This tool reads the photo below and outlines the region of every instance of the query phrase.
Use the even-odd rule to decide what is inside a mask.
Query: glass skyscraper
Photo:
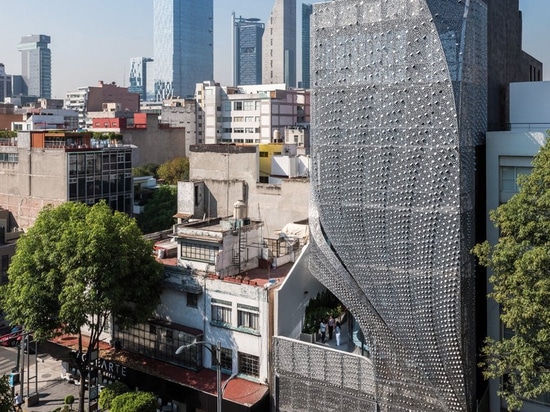
[[[306,88],[310,88],[310,35],[311,37],[310,29],[310,25],[311,15],[313,11],[312,5],[304,3],[302,5],[302,80],[301,87]]]
[[[51,98],[52,87],[51,78],[51,50],[47,47],[51,40],[50,36],[41,34],[39,35],[31,35],[22,37],[17,49],[21,52],[22,72],[22,77],[24,81],[24,87],[23,94],[29,96],[34,96],[44,98]]]
[[[196,83],[213,79],[213,0],[194,1],[190,0],[154,0],[154,44],[155,78],[155,100],[160,101],[168,98],[193,96]]]
[[[233,12],[232,16],[233,38],[232,36],[233,49],[233,86],[261,84],[262,80],[262,36],[264,32],[265,25],[256,18],[250,18],[236,17]]]
[[[143,57],[135,57],[130,59],[130,63],[129,84],[128,91],[134,93],[140,94],[141,101],[146,101],[148,98],[147,94],[148,92],[147,87],[148,83],[148,67],[147,63],[152,62],[154,59]]]

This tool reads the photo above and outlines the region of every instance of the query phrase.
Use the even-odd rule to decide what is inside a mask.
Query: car
[[[0,345],[5,346],[11,346],[13,347],[17,345],[21,342],[23,335],[22,331],[20,330],[16,330],[18,331],[8,333],[4,335],[0,336]]]

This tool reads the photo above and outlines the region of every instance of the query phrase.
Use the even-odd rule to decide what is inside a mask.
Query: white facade
[[[492,246],[498,242],[499,233],[488,217],[490,211],[509,200],[518,190],[516,179],[518,175],[529,173],[532,166],[532,160],[547,140],[546,131],[550,126],[550,82],[524,82],[510,84],[510,109],[511,131],[499,132],[488,132],[486,142],[486,225],[487,239]],[[503,330],[500,321],[499,305],[493,299],[487,299],[487,335],[494,339],[501,339]],[[490,412],[499,412],[505,408],[505,403],[497,394],[499,382],[492,380],[490,384]],[[541,398],[542,404],[525,402],[521,412],[541,412],[550,410],[550,397]],[[491,292],[492,284],[487,281],[487,291]]]
[[[81,87],[76,91],[67,92],[64,101],[64,108],[76,111],[78,114],[78,124],[79,128],[84,129],[86,126],[87,99],[88,97],[88,87]]]
[[[240,87],[223,87],[213,82],[198,83],[195,96],[197,103],[197,122],[198,140],[205,144],[228,143],[258,144],[282,141],[285,135],[285,129],[309,122],[309,91],[301,89],[287,89],[284,84],[238,86]]]
[[[258,260],[262,255],[261,224],[255,223],[246,224],[247,220],[236,219],[217,222],[206,226],[178,225],[174,228],[174,239],[164,243],[168,251],[177,243],[177,265],[181,270],[168,273],[162,298],[162,303],[157,309],[156,317],[177,324],[202,331],[204,339],[214,344],[219,341],[226,353],[231,353],[231,371],[224,367],[224,372],[262,383],[267,382],[269,377],[269,341],[271,333],[269,329],[270,307],[268,298],[270,286],[265,287],[242,282],[242,278],[230,277],[230,275],[246,274],[250,270],[258,268]],[[210,351],[206,349],[203,352],[203,362],[205,367],[215,367]],[[243,372],[242,361],[243,356],[247,359],[246,365],[252,365],[252,373]],[[157,243],[157,248],[163,248],[163,243]]]
[[[79,118],[79,114],[73,110],[45,109],[41,109],[38,113],[32,114],[28,114],[24,120],[20,122],[12,122],[12,130],[24,131],[41,130],[74,130],[78,129]]]

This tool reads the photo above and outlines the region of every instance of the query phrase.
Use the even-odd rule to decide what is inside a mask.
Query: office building
[[[315,4],[311,22],[312,123],[312,196],[309,219],[311,235],[309,268],[314,276],[337,296],[357,325],[352,336],[363,356],[331,351],[320,354],[316,346],[298,345],[280,338],[274,346],[277,405],[279,411],[317,410],[430,411],[474,411],[476,406],[475,265],[470,250],[475,243],[476,177],[476,149],[482,144],[486,125],[487,80],[486,3],[479,0],[467,2],[338,0]]]
[[[266,26],[262,42],[262,84],[285,84],[289,87],[296,87],[296,0],[276,0]]]
[[[146,101],[148,98],[148,92],[147,85],[148,75],[147,77],[148,69],[148,63],[153,61],[153,59],[145,57],[134,57],[130,59],[129,85],[128,90],[131,93],[136,93],[140,95],[141,101]]]
[[[154,26],[155,100],[160,101],[170,98],[183,98],[194,95],[195,83],[213,79],[213,0],[204,0],[200,2],[189,0],[154,0]]]
[[[233,69],[233,86],[242,85],[260,84],[262,80],[262,36],[264,32],[265,25],[256,18],[250,18],[236,17],[232,12],[232,21]]]
[[[12,93],[12,76],[7,74],[5,70],[5,65],[0,62],[0,103],[3,103],[7,97],[11,97]]]
[[[67,201],[77,201],[89,204],[93,204],[103,199],[114,209],[131,214],[133,202],[132,161],[132,146],[123,146],[111,147],[95,145],[91,138],[91,133],[43,130],[35,131],[19,132],[16,138],[0,138],[0,207],[10,210],[18,226],[26,229],[31,226],[42,208],[47,205],[58,205]]]
[[[51,40],[50,36],[41,34],[39,35],[31,35],[22,37],[17,49],[21,52],[22,70],[22,75],[24,82],[23,95],[47,98],[51,98],[52,87],[51,78],[51,50],[47,47]]]
[[[302,78],[301,82],[300,87],[306,88],[310,88],[310,35],[311,37],[310,29],[310,25],[311,15],[313,11],[312,5],[304,3],[302,5]]]

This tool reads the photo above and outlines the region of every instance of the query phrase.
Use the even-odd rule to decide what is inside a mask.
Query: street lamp
[[[222,412],[222,399],[221,376],[221,341],[217,341],[216,345],[210,342],[206,341],[196,341],[189,344],[178,347],[175,353],[178,355],[182,353],[185,350],[193,346],[198,345],[202,345],[209,350],[211,354],[215,357],[216,361],[217,373],[217,412]]]

